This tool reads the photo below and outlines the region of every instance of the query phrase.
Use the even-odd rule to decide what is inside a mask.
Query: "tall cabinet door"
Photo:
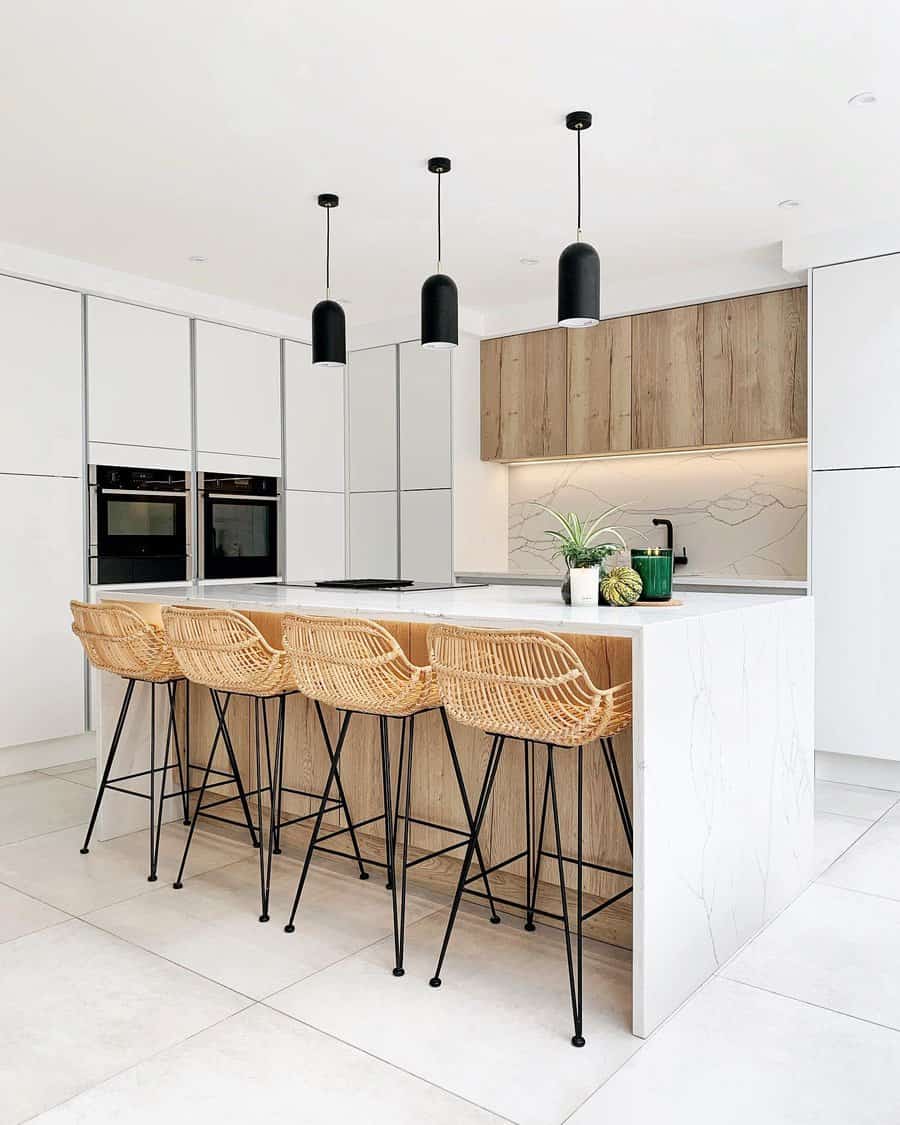
[[[0,473],[12,473],[80,477],[83,471],[81,296],[77,293],[44,285],[0,276],[0,382],[3,388],[0,415]]]
[[[0,747],[77,734],[84,730],[84,660],[81,646],[70,630],[69,599],[82,597],[84,588],[83,555],[84,550],[82,481],[76,478],[0,475],[0,509],[10,534],[0,555],[0,583],[6,595],[0,600],[0,683]]]
[[[196,324],[196,373],[197,449],[204,453],[230,454],[281,460],[281,439],[280,342],[277,338],[199,320]]]
[[[401,492],[400,515],[401,577],[418,581],[450,581],[453,575],[452,540],[452,491],[448,489]]]
[[[349,356],[348,371],[349,405],[349,487],[351,492],[368,492],[394,490],[398,488],[397,373],[397,349],[395,344],[354,352]]]
[[[354,578],[398,578],[398,491],[350,493],[349,501],[349,577]]]
[[[811,514],[811,592],[815,599],[816,661],[816,750],[900,760],[900,696],[897,690],[900,601],[896,598],[897,560],[900,555],[900,527],[894,518],[885,518],[900,508],[900,468],[819,472],[812,473]],[[861,545],[875,545],[859,560]]]
[[[400,490],[445,489],[451,488],[451,360],[449,351],[424,349],[417,340],[399,345]]]
[[[632,443],[633,449],[669,449],[699,446],[703,440],[702,306],[691,306],[637,315],[632,318]]]
[[[900,465],[900,346],[900,253],[814,269],[812,277],[812,467],[818,469]]]
[[[309,345],[286,340],[284,345],[285,377],[285,485],[287,489],[334,493],[344,491],[345,459],[344,372],[340,369],[312,366],[312,350]]]
[[[192,449],[190,365],[190,323],[188,318],[107,299],[89,297],[87,301],[88,436],[91,442],[185,450]]]

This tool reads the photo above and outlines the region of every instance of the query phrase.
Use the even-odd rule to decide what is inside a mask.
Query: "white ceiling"
[[[247,0],[0,0],[0,239],[306,316],[322,289],[323,213],[314,204],[318,191],[335,191],[333,288],[358,324],[416,311],[421,280],[434,268],[434,179],[423,168],[429,154],[450,154],[455,164],[445,183],[445,268],[455,276],[463,305],[483,311],[544,300],[553,320],[556,256],[574,234],[574,137],[561,122],[571,108],[591,108],[595,127],[584,136],[585,235],[598,246],[608,278],[625,281],[733,258],[758,258],[785,237],[900,216],[900,67],[900,8],[891,0],[752,0],[568,2],[433,0]],[[870,108],[848,108],[847,98],[869,88],[879,96]],[[775,206],[786,196],[802,200],[795,211]],[[536,267],[519,264],[525,255],[542,259]],[[191,254],[208,256],[206,265],[187,262]]]

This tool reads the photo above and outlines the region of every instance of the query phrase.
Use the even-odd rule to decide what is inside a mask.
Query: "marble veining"
[[[574,512],[585,517],[601,514],[608,507],[623,503],[625,510],[614,518],[645,534],[654,545],[664,543],[664,529],[651,526],[655,516],[671,519],[675,528],[677,550],[686,547],[690,564],[677,570],[679,575],[801,579],[806,577],[807,530],[807,447],[788,447],[694,452],[661,456],[613,458],[593,461],[510,466],[509,475],[509,567],[512,572],[539,573],[563,570],[562,563],[552,557],[552,547],[545,533],[554,523],[536,504]],[[631,546],[645,541],[636,533],[625,536]]]

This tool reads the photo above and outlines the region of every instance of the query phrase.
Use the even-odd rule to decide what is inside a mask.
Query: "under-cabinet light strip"
[[[511,459],[499,462],[511,466],[526,466],[567,464],[653,457],[680,456],[710,453],[723,453],[767,450],[791,448],[805,448],[808,444],[806,439],[796,441],[752,443],[744,445],[724,445],[689,447],[670,450],[640,450],[620,453],[566,456],[560,457]]]

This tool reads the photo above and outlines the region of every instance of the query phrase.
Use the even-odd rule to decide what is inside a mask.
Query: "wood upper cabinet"
[[[482,421],[482,458],[489,460],[563,456],[566,452],[566,329],[547,330],[483,341],[481,355]]]
[[[710,303],[703,306],[703,444],[724,444],[805,438],[807,431],[807,398],[806,287]]]
[[[663,449],[699,446],[703,441],[703,369],[702,306],[690,306],[637,315],[632,318],[632,449]]]
[[[631,448],[632,410],[632,317],[624,317],[603,321],[591,328],[567,330],[567,434],[566,451],[569,455],[627,451]]]

